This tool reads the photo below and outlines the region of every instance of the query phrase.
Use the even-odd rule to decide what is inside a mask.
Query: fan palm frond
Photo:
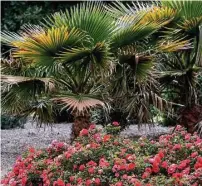
[[[27,115],[32,115],[34,121],[35,120],[37,122],[37,126],[41,127],[43,125],[41,124],[51,125],[54,121],[54,113],[53,102],[47,99],[40,99],[36,102],[31,104],[29,109],[24,113]]]
[[[118,1],[111,4],[112,5],[105,6],[108,11],[109,11],[110,15],[116,19],[126,15],[130,15],[133,16],[138,13],[141,12],[146,12],[151,8],[153,7],[152,0],[150,3],[141,1],[132,2],[129,4],[123,4],[122,2]]]
[[[153,92],[143,92],[141,93],[143,94],[139,93],[131,97],[126,104],[126,112],[128,112],[129,113],[128,118],[132,118],[136,117],[139,123],[152,122],[151,120],[152,116],[149,108],[151,104],[152,105],[157,108],[161,111],[165,111],[167,109],[171,108],[171,103],[168,102],[164,99]]]
[[[172,39],[168,39],[170,40],[164,39],[166,40],[160,40],[157,48],[159,48],[157,49],[163,52],[173,52],[177,51],[184,50],[192,48],[192,44],[190,40],[184,40],[184,38],[174,38]]]
[[[107,72],[108,71],[110,71],[111,67],[110,62],[111,64],[112,59],[112,56],[106,43],[97,43],[92,49],[86,48],[74,48],[67,50],[64,52],[63,52],[59,58],[64,64],[69,64],[76,61],[81,60],[80,63],[82,65],[90,67],[89,70],[93,72],[94,74],[97,70],[98,68],[101,72],[103,70]]]
[[[35,84],[42,85],[44,86],[44,90],[53,91],[54,89],[54,83],[52,79],[48,78],[35,78],[19,76],[5,75],[1,75],[1,82],[8,84],[10,86],[16,85],[20,87],[22,84],[22,86],[29,85]]]
[[[59,54],[61,52],[66,48],[69,48],[73,46],[79,46],[79,42],[81,44],[82,40],[85,38],[85,34],[82,33],[75,29],[72,29],[69,33],[67,27],[61,27],[59,28],[52,28],[40,33],[33,34],[32,36],[25,36],[24,35],[23,40],[10,40],[11,44],[17,49],[14,53],[14,57],[21,57],[30,61],[35,64],[39,65],[40,66],[52,66],[56,60],[55,59]]]
[[[198,32],[198,28],[202,23],[202,12],[200,17],[190,18],[192,19],[185,20],[178,24],[179,28],[180,28],[185,31],[189,33],[193,34]]]
[[[36,35],[44,34],[45,32],[44,28],[43,27],[39,25],[25,24],[24,24],[19,32],[21,36],[22,35],[24,37],[34,37]]]
[[[72,109],[70,110],[75,111],[80,113],[84,113],[84,112],[89,110],[90,109],[98,106],[105,107],[105,106],[104,102],[99,99],[89,95],[85,95],[79,94],[81,95],[72,94],[70,94],[65,96],[61,96],[51,99],[55,102],[60,103],[64,105],[63,109]]]
[[[187,0],[176,1],[174,0],[166,0],[168,1],[163,1],[161,2],[163,6],[166,6],[178,11],[178,14],[183,18],[188,19],[201,16],[202,14],[201,10],[202,8],[202,3],[201,1]]]
[[[198,28],[201,23],[202,25],[202,10],[201,12],[202,6],[202,2],[200,1],[189,0],[185,0],[179,1],[170,0],[168,1],[162,1],[162,5],[166,7],[169,7],[177,11],[177,16],[179,17],[179,21],[177,23],[178,27],[189,34],[194,34],[198,33]]]
[[[21,35],[17,33],[13,33],[13,32],[8,31],[6,32],[1,32],[1,41],[2,43],[7,45],[13,47],[13,42],[17,42],[21,41],[22,42],[24,41],[24,37]]]
[[[92,46],[99,42],[101,42],[107,40],[111,35],[115,27],[115,25],[112,17],[110,17],[107,11],[105,11],[104,7],[102,3],[103,2],[84,2],[86,3],[82,3],[75,5],[77,6],[72,7],[64,13],[60,12],[53,15],[47,19],[45,19],[45,24],[49,27],[57,27],[66,26],[70,28],[70,29],[75,28],[79,29],[85,32],[90,36],[91,40]]]
[[[112,48],[116,48],[115,49],[126,46],[140,40],[144,39],[152,34],[156,31],[158,30],[159,26],[155,24],[151,23],[146,23],[148,24],[140,24],[134,25],[121,29],[112,37]]]
[[[18,76],[7,75],[3,75],[1,76],[2,88],[2,107],[5,112],[13,114],[22,114],[24,113],[28,110],[30,110],[30,105],[34,102],[36,102],[37,97],[42,95],[46,92],[54,91],[55,88],[53,80],[49,78],[37,78]]]
[[[168,7],[158,7],[156,6],[152,8],[152,9],[147,12],[140,22],[140,23],[144,24],[150,22],[152,22],[160,24],[163,26],[169,23],[174,19],[175,19],[176,15],[176,10],[173,9]]]

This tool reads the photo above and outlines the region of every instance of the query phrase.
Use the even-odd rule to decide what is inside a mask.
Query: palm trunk
[[[84,129],[88,129],[90,125],[90,117],[89,113],[84,113],[83,115],[81,114],[75,113],[74,116],[74,121],[72,129],[73,138],[75,138],[79,136],[81,130]]]

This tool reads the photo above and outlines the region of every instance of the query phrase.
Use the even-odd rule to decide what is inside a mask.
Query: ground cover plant
[[[83,129],[80,133],[79,137],[71,145],[55,140],[44,150],[39,150],[32,148],[21,157],[18,158],[11,172],[9,172],[1,182],[4,185],[9,185],[13,186],[18,185],[32,185],[33,180],[41,178],[46,186],[50,185],[59,186],[80,186],[84,185],[89,186],[97,185],[124,186],[128,185],[141,186],[174,185],[185,186],[199,186],[202,182],[202,139],[199,138],[196,133],[192,135],[186,132],[183,127],[177,125],[176,132],[161,136],[155,141],[142,137],[137,142],[129,139],[124,139],[115,134],[106,133],[100,130],[96,129],[95,125],[91,125],[89,129]],[[114,128],[118,127],[115,121]]]

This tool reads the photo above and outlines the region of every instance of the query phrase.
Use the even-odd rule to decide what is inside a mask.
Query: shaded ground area
[[[20,155],[30,146],[37,148],[44,148],[48,146],[52,141],[52,140],[56,139],[59,141],[64,141],[67,143],[69,143],[71,131],[71,124],[57,124],[52,127],[52,130],[50,127],[46,127],[45,130],[42,128],[36,128],[29,122],[25,125],[25,129],[2,130],[1,133],[1,176],[5,175],[12,167],[14,163],[16,158]],[[170,132],[170,129],[166,127],[156,126],[151,128],[147,125],[143,126],[138,130],[137,125],[132,125],[121,133],[122,136],[127,137],[137,138],[141,136],[155,137]]]

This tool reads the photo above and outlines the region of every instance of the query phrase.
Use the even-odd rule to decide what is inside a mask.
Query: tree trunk
[[[202,106],[200,105],[193,105],[190,107],[183,108],[183,109],[180,114],[180,116],[177,123],[182,126],[186,127],[189,133],[193,133],[198,130],[197,129],[196,124],[202,120]]]
[[[78,114],[78,113],[74,115],[74,121],[72,130],[73,138],[75,138],[79,136],[81,130],[84,129],[88,129],[90,125],[90,117],[89,113],[86,113],[82,115],[83,114]]]

